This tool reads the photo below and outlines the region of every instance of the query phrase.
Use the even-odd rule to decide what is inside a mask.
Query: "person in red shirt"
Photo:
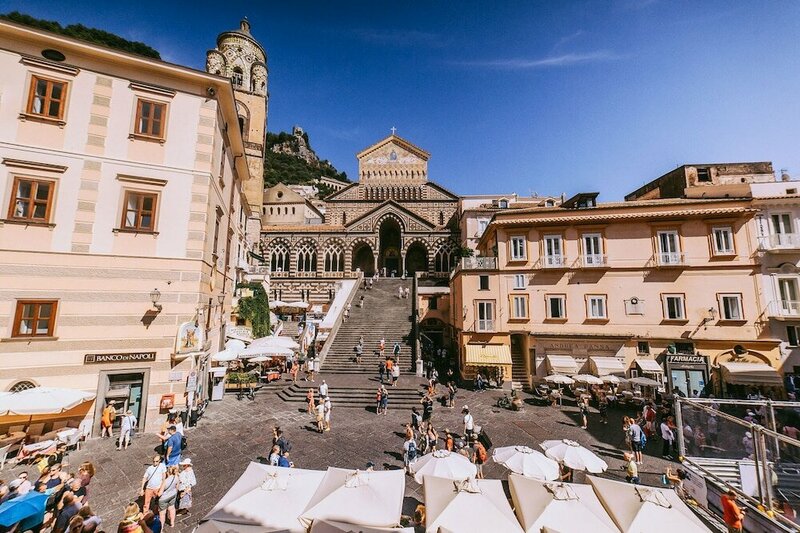
[[[728,533],[743,533],[743,526],[742,521],[744,517],[744,512],[740,508],[736,502],[736,493],[732,488],[726,492],[728,493],[722,495],[721,499],[721,503],[723,511],[723,519],[728,529]]]

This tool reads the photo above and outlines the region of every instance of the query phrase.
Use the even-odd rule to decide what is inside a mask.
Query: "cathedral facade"
[[[458,259],[458,196],[429,180],[427,165],[430,154],[393,134],[357,154],[359,166],[358,181],[325,198],[323,223],[262,225],[261,250],[270,270],[272,297],[285,300],[299,298],[318,303],[329,301],[336,280],[357,276],[359,272],[399,277],[422,271],[433,277],[446,277]]]

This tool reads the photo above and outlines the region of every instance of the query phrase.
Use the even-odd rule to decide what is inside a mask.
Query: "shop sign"
[[[156,360],[156,352],[135,352],[133,353],[119,353],[97,354],[85,354],[84,359],[84,364],[122,363],[133,362],[152,362]]]
[[[688,470],[686,479],[684,479],[683,484],[684,489],[703,509],[708,509],[708,492],[705,478],[700,473],[693,470]]]
[[[562,350],[569,351],[580,350],[614,352],[618,351],[619,345],[605,343],[583,342],[550,342],[542,344],[544,348],[550,350]]]
[[[186,391],[190,392],[195,392],[197,389],[197,380],[198,376],[196,371],[191,371],[187,379]]]
[[[183,380],[183,372],[181,371],[170,371],[168,376],[168,380],[171,382],[178,382]]]
[[[686,364],[706,364],[706,360],[705,356],[699,355],[677,354],[667,354],[667,362],[673,364],[677,363]]]

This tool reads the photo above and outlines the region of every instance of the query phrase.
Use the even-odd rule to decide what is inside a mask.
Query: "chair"
[[[10,444],[0,448],[0,471],[3,468],[6,461],[11,448],[14,444]]]
[[[80,445],[81,439],[83,435],[80,431],[76,431],[67,438],[65,443],[68,450],[74,446],[76,451],[80,451]]]

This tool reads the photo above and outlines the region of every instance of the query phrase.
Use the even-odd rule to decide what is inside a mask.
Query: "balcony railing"
[[[579,265],[584,268],[596,268],[609,266],[608,265],[607,255],[595,254],[587,254],[582,256]]]
[[[246,265],[246,270],[248,274],[257,275],[270,275],[269,267],[266,265]]]
[[[683,253],[677,252],[660,252],[656,254],[656,261],[658,265],[663,267],[676,266],[680,266],[685,265],[685,258]]]
[[[776,301],[772,301],[768,307],[769,316],[774,317],[800,317],[800,300],[778,300]]]
[[[476,326],[476,331],[481,332],[490,332],[494,331],[494,319],[478,319]]]
[[[789,250],[800,249],[800,234],[794,233],[782,233],[780,234],[775,234],[759,237],[759,248],[762,250]]]
[[[565,268],[567,264],[566,256],[559,254],[555,254],[553,255],[546,255],[542,257],[541,262],[543,268]]]
[[[464,270],[472,270],[495,269],[497,268],[497,257],[488,257],[478,256],[476,257],[466,257],[462,258],[460,267]]]

